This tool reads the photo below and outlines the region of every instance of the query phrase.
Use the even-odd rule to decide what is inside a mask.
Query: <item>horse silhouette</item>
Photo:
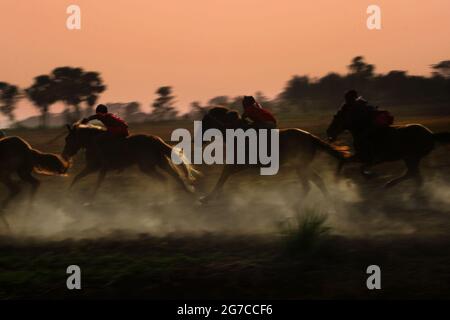
[[[362,160],[355,156],[345,159],[341,162],[340,169],[346,162],[362,162],[361,171],[364,174],[368,168],[374,165],[385,162],[403,160],[408,170],[402,175],[389,181],[384,187],[391,187],[407,179],[414,179],[418,187],[422,186],[423,180],[420,170],[420,161],[435,148],[436,142],[445,143],[450,143],[450,132],[434,133],[423,125],[417,124],[397,125],[381,129],[370,129],[365,125],[357,122],[352,116],[351,112],[342,107],[334,116],[327,130],[327,134],[330,141],[334,141],[338,135],[347,130],[351,133],[353,140],[362,143],[367,143],[370,153],[370,160]]]
[[[310,166],[315,156],[318,151],[323,151],[340,161],[349,155],[344,148],[334,146],[314,135],[301,129],[293,128],[279,129],[279,158],[280,170],[289,167],[295,169],[303,188],[303,196],[307,195],[311,187],[310,182],[313,182],[321,191],[325,197],[328,197],[328,192],[325,184],[323,180]],[[247,129],[251,127],[241,118],[238,112],[224,107],[216,107],[211,109],[204,116],[202,120],[202,130],[217,129],[224,133],[226,129]],[[223,168],[221,175],[214,188],[209,194],[202,199],[202,202],[206,202],[217,196],[222,190],[225,183],[231,175],[250,168],[261,167],[260,164],[253,165],[247,164],[226,164]]]
[[[0,181],[9,189],[9,195],[1,202],[0,207],[1,212],[0,215],[5,225],[9,228],[8,224],[3,213],[8,204],[19,194],[21,189],[19,185],[12,180],[12,174],[16,173],[20,179],[31,185],[30,202],[32,201],[40,185],[40,181],[32,175],[33,171],[40,174],[51,175],[65,174],[68,168],[68,163],[55,154],[49,153],[44,153],[32,148],[26,141],[19,137],[12,136],[0,138],[0,159],[1,163],[0,170]]]
[[[195,180],[195,175],[198,173],[181,154],[175,151],[174,156],[178,156],[181,164],[176,166],[171,157],[173,148],[157,136],[138,134],[129,136],[125,138],[109,139],[102,139],[106,133],[104,128],[96,126],[88,125],[75,124],[71,126],[67,124],[68,134],[65,139],[65,144],[62,155],[66,160],[70,160],[80,149],[86,149],[86,161],[84,169],[75,176],[71,183],[71,187],[78,181],[86,176],[95,172],[99,173],[97,182],[92,196],[94,197],[102,183],[108,171],[115,170],[121,170],[127,167],[137,164],[141,171],[147,175],[162,181],[166,181],[166,177],[157,169],[159,169],[173,177],[183,190],[190,193],[194,190],[192,184]]]

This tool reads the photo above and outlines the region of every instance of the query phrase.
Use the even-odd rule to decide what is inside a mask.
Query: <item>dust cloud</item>
[[[191,195],[185,194],[173,183],[164,184],[147,177],[136,170],[129,170],[119,173],[113,173],[108,176],[95,199],[91,199],[95,176],[86,179],[69,190],[70,177],[44,177],[42,185],[33,204],[28,206],[25,194],[15,201],[4,214],[11,227],[11,236],[60,240],[105,237],[113,235],[130,236],[144,234],[163,236],[172,234],[215,233],[240,234],[279,234],[279,225],[308,209],[328,217],[327,222],[333,233],[349,237],[366,237],[402,234],[445,232],[450,225],[449,219],[450,189],[444,178],[435,177],[426,183],[420,194],[414,191],[414,184],[406,181],[403,186],[387,191],[381,188],[383,176],[370,182],[365,182],[354,173],[352,177],[335,177],[332,168],[322,167],[318,170],[326,183],[331,196],[326,199],[314,185],[306,198],[302,198],[302,187],[294,175],[285,175],[278,177],[262,177],[246,173],[232,177],[226,186],[223,195],[209,204],[201,204],[197,199],[210,190],[218,177],[219,171],[209,173],[203,178],[208,182],[199,185],[197,194]],[[0,233],[7,234],[2,225]]]

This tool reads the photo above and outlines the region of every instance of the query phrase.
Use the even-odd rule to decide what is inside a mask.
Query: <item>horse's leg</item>
[[[344,166],[348,163],[353,162],[357,162],[358,160],[357,156],[353,155],[348,158],[339,160],[336,172],[336,176],[339,176],[341,173]]]
[[[9,189],[10,193],[7,197],[1,204],[0,211],[0,218],[7,229],[9,233],[10,229],[11,230],[8,222],[5,216],[4,217],[6,207],[12,199],[18,195],[20,191],[20,187],[15,183],[12,180],[9,174],[2,174],[0,177],[0,181]]]
[[[24,181],[27,182],[31,185],[31,191],[28,204],[28,209],[30,209],[32,204],[35,197],[35,195],[40,185],[40,181],[33,176],[30,169],[23,169],[18,172],[19,177]]]
[[[396,185],[401,182],[408,179],[420,177],[418,181],[421,181],[420,173],[419,168],[420,159],[405,159],[405,162],[407,167],[407,171],[400,177],[393,179],[384,185],[385,188],[389,188]]]
[[[187,186],[185,182],[180,176],[176,170],[167,162],[171,160],[168,160],[163,162],[159,165],[161,167],[160,168],[166,172],[175,179],[178,184],[188,193],[192,193],[192,189],[191,191]]]
[[[312,170],[309,176],[310,180],[320,189],[325,198],[329,198],[330,196],[327,188],[321,176],[316,172]]]
[[[304,169],[302,169],[298,168],[296,171],[302,185],[302,198],[306,198],[311,188],[310,182],[309,179],[309,172],[305,173]]]
[[[166,176],[156,170],[156,168],[148,165],[146,164],[140,164],[139,167],[142,172],[148,176],[157,180],[161,182],[164,186],[164,192],[165,196],[170,194],[169,189],[168,180]]]
[[[238,171],[231,166],[229,165],[225,165],[217,182],[215,186],[211,192],[207,195],[201,199],[201,202],[205,203],[214,198],[221,192],[225,183],[230,176]]]
[[[72,188],[76,182],[88,175],[93,173],[94,172],[98,170],[98,169],[93,167],[87,166],[80,172],[75,176],[71,183],[70,188]]]
[[[20,191],[20,187],[15,183],[12,180],[9,174],[5,174],[2,178],[2,182],[6,185],[10,192],[10,193],[3,201],[1,205],[1,210],[4,210],[9,203],[13,199],[18,195]]]
[[[298,168],[297,167],[296,172],[301,184],[301,197],[291,206],[294,211],[301,207],[302,201],[304,201],[309,193],[311,188],[311,185],[309,179],[309,172],[307,171],[303,168]]]
[[[106,177],[107,169],[103,168],[101,169],[100,170],[97,179],[97,181],[92,194],[91,199],[93,199],[97,193],[105,178]]]
[[[338,164],[335,174],[336,178],[337,177],[342,173],[342,170],[344,166],[347,162],[347,160],[346,159],[343,159],[339,160]]]

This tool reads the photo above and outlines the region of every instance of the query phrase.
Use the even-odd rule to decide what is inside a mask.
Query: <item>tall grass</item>
[[[314,252],[321,247],[324,241],[328,238],[331,228],[326,225],[327,215],[313,208],[305,208],[304,210],[289,220],[282,226],[281,231],[286,249],[288,254],[296,255],[309,254]]]

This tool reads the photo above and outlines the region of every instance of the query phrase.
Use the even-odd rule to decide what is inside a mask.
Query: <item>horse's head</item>
[[[334,116],[332,121],[327,129],[327,136],[329,140],[330,141],[334,141],[337,137],[339,135],[344,131],[348,129],[349,129],[350,125],[349,118],[345,109],[341,108]]]
[[[68,133],[66,137],[65,138],[65,143],[64,148],[62,153],[62,157],[66,160],[68,160],[76,154],[82,147],[81,139],[80,138],[78,134],[78,124],[71,125],[67,124],[66,126],[68,131]]]
[[[105,131],[105,129],[97,126],[78,124],[80,123],[76,123],[72,125],[66,125],[68,133],[65,139],[65,145],[63,150],[62,155],[65,160],[68,160],[76,154],[79,150],[83,148],[87,148],[92,141],[94,137],[101,133]]]
[[[39,156],[39,160],[35,167],[35,168],[39,173],[44,174],[51,175],[56,174],[65,175],[70,167],[70,162],[66,160],[55,154],[49,153],[40,153]]]

